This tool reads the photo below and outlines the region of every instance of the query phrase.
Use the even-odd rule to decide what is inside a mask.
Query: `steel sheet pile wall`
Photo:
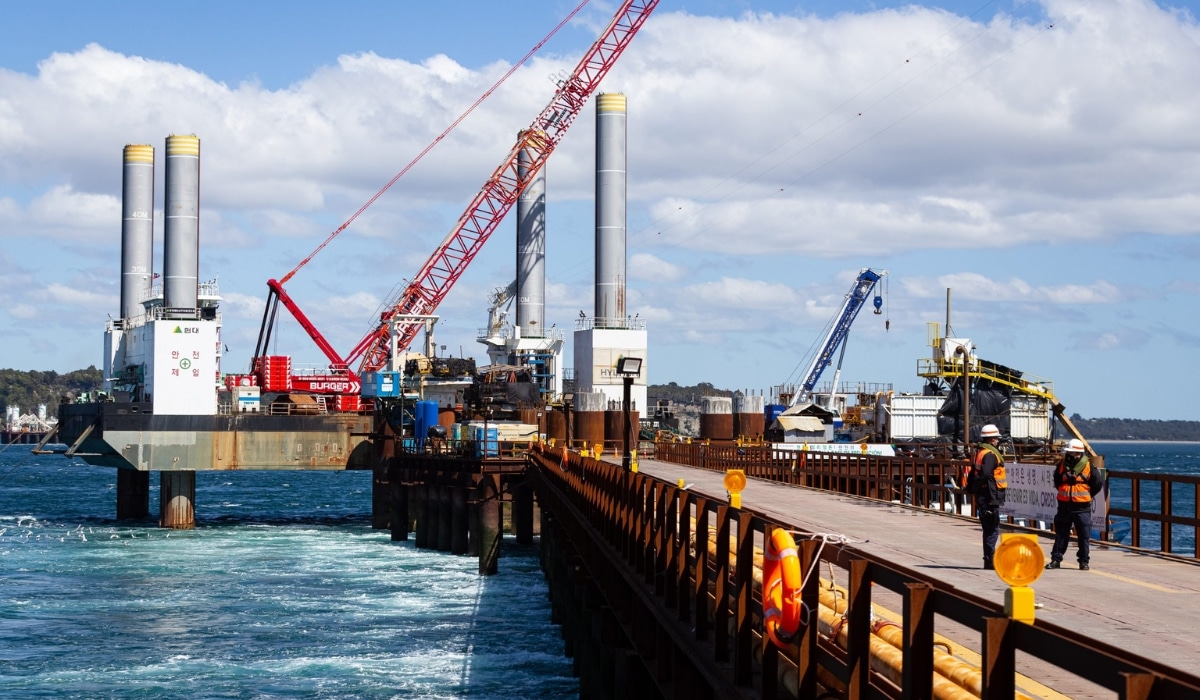
[[[701,402],[700,429],[700,438],[712,440],[732,440],[734,437],[732,407],[732,399],[728,397],[702,397]]]
[[[734,395],[732,404],[733,408],[734,431],[735,435],[755,439],[761,438],[764,432],[765,418],[765,398],[761,395],[747,395],[739,393]]]
[[[575,428],[573,436],[576,442],[583,441],[590,445],[603,442],[605,438],[605,413],[607,406],[607,396],[601,392],[579,392],[574,395],[575,411]]]
[[[567,419],[566,415],[563,411],[555,410],[549,410],[546,415],[546,430],[548,439],[552,439],[560,443],[565,441],[567,436]]]

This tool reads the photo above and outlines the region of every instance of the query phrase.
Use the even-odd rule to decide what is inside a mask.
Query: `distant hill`
[[[1121,418],[1100,418],[1086,419],[1074,413],[1070,419],[1083,435],[1090,440],[1139,440],[1162,441],[1187,441],[1200,442],[1200,421],[1127,419]]]
[[[60,398],[65,395],[76,396],[83,392],[96,391],[102,388],[102,372],[93,366],[86,369],[78,370],[65,374],[59,374],[53,371],[22,371],[10,369],[0,369],[0,405],[7,406],[14,405],[20,407],[22,414],[36,413],[39,404],[45,404],[50,415],[55,415]]]

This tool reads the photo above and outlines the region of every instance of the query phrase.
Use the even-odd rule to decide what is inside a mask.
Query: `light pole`
[[[641,358],[623,357],[618,360],[617,367],[617,372],[623,379],[623,455],[622,464],[625,471],[631,471],[630,433],[631,429],[631,388],[635,377],[639,376],[643,360]]]

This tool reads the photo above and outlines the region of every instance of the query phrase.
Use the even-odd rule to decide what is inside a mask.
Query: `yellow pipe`
[[[934,670],[933,687],[935,697],[941,700],[971,700],[982,695],[982,671],[977,667],[955,656],[955,643],[941,635],[934,634],[935,645],[946,646],[950,654],[934,646]],[[902,667],[903,631],[899,624],[894,622],[896,614],[872,603],[873,613],[894,623],[879,628],[871,634],[869,644],[870,667],[875,671],[898,685],[902,685]],[[829,639],[849,604],[844,589],[820,578],[818,620],[825,626],[820,631]],[[763,556],[762,548],[754,547],[752,580],[761,588]],[[716,556],[716,530],[710,525],[707,540],[710,557]],[[729,565],[736,569],[736,537],[730,536]],[[845,650],[847,642],[847,632],[842,624],[836,640]],[[1027,695],[1016,693],[1016,700],[1033,700]]]

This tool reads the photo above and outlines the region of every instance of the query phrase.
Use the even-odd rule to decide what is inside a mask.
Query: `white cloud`
[[[117,308],[120,297],[72,288],[58,283],[51,283],[42,291],[51,302],[71,305],[77,307],[85,307],[90,310],[94,310],[106,308]]]
[[[673,282],[683,279],[688,272],[686,268],[668,262],[656,256],[645,253],[638,253],[631,256],[628,264],[629,278],[636,280],[650,280],[660,282]]]
[[[940,276],[936,278],[910,277],[901,280],[902,286],[909,295],[920,298],[935,298],[943,295],[947,288],[953,289],[955,298],[994,302],[1046,302],[1054,304],[1111,304],[1119,302],[1125,298],[1125,294],[1116,286],[1103,279],[1089,285],[1034,286],[1025,280],[1015,277],[1004,280],[993,279],[977,273],[954,273]]]

